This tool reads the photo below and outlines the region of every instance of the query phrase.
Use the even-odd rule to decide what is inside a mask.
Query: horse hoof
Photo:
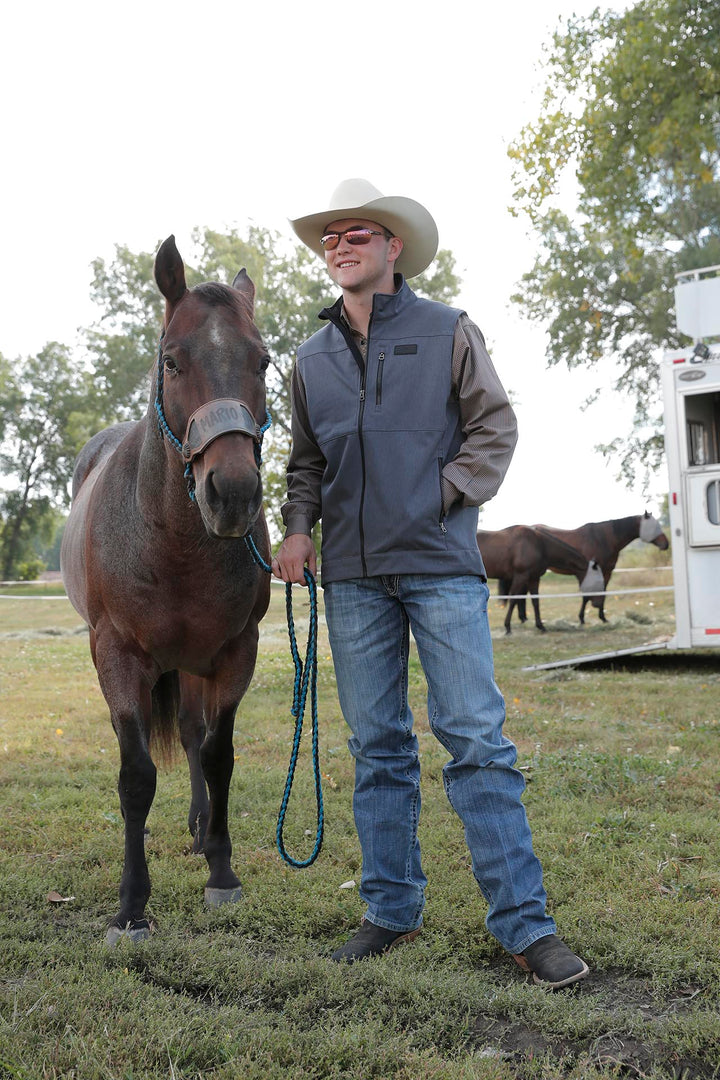
[[[106,935],[106,944],[113,948],[118,942],[124,938],[128,940],[131,944],[135,944],[150,937],[150,928],[148,922],[144,920],[133,926],[129,923],[124,927],[110,926]]]
[[[228,903],[237,903],[241,898],[243,888],[239,885],[233,888],[225,889],[206,887],[204,891],[205,905],[209,908],[216,908]]]

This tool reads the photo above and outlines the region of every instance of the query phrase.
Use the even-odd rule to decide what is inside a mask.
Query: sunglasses
[[[369,244],[373,236],[386,236],[389,240],[390,236],[386,233],[361,227],[356,227],[350,229],[329,233],[322,236],[320,242],[325,250],[334,250],[338,245],[344,235],[348,244],[355,246],[361,246]]]

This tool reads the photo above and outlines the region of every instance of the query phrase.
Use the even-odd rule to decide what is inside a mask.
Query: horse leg
[[[188,818],[188,827],[193,838],[192,853],[197,854],[203,853],[209,813],[209,805],[208,794],[200,759],[200,749],[206,733],[203,717],[202,690],[202,681],[187,674],[181,673],[180,678],[181,695],[178,722],[181,742],[188,761],[191,790],[191,799]]]
[[[252,619],[241,635],[228,650],[214,677],[205,680],[204,695],[204,708],[207,732],[200,750],[200,758],[209,793],[209,814],[204,849],[210,872],[205,891],[205,902],[210,908],[239,900],[241,895],[241,884],[231,867],[232,848],[228,826],[228,794],[234,763],[233,732],[237,707],[251,680],[257,655],[258,629],[257,621]]]
[[[588,598],[584,596],[581,603],[581,607],[579,615],[579,620],[580,624],[584,625],[585,619],[584,617],[585,613],[586,606],[588,602]]]
[[[120,887],[120,910],[110,924],[106,938],[107,944],[114,945],[125,935],[133,942],[149,937],[150,927],[144,915],[151,888],[145,852],[145,826],[156,788],[156,768],[150,756],[148,745],[150,722],[152,712],[151,679],[147,678],[136,658],[123,653],[120,643],[107,633],[98,633],[95,650],[99,683],[110,709],[112,723],[118,739],[121,761],[118,787],[125,832],[124,863]]]
[[[508,604],[508,608],[504,622],[506,636],[511,634],[511,623],[512,615],[517,603],[517,600],[511,599]]]
[[[535,622],[536,628],[543,632],[547,632],[541,619],[540,612],[539,597],[532,594],[538,594],[539,590],[539,580],[532,582],[530,582],[531,600],[535,616]]]

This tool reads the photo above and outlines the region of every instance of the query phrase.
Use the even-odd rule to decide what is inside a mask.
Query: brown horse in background
[[[581,586],[599,588],[601,583],[597,572],[588,579],[590,561],[573,548],[549,535],[544,535],[529,526],[517,525],[496,531],[477,531],[477,540],[487,577],[500,579],[500,592],[512,596],[504,622],[506,634],[511,634],[511,618],[517,606],[520,621],[526,622],[524,595],[530,594],[535,616],[535,626],[544,633],[545,627],[541,620],[538,594],[540,577],[555,563],[560,562],[569,569],[563,572],[573,573]]]
[[[151,886],[144,848],[144,829],[156,788],[156,768],[150,753],[151,740],[167,744],[177,728],[190,766],[191,802],[189,821],[196,851],[204,851],[210,871],[204,898],[210,906],[238,899],[241,885],[231,867],[231,843],[228,828],[228,795],[234,760],[233,735],[235,713],[254,671],[258,642],[258,625],[269,603],[269,576],[256,565],[243,538],[250,535],[266,560],[270,551],[263,514],[258,445],[265,416],[265,371],[269,358],[253,319],[254,287],[243,269],[231,286],[208,282],[187,290],[183,263],[172,236],[161,245],[155,260],[155,279],[167,303],[162,344],[147,414],[140,421],[118,425],[94,436],[78,457],[73,482],[73,503],[62,546],[61,565],[68,596],[89,627],[91,652],[120,747],[119,792],[125,831],[125,857],[120,888],[120,906],[106,937],[112,945],[124,935],[135,942],[151,933],[144,913]]]
[[[587,559],[595,560],[602,570],[605,590],[617,562],[619,552],[638,537],[662,550],[667,550],[669,542],[657,520],[646,511],[641,515],[588,523],[574,530],[563,530],[541,525],[534,526],[541,535],[560,541],[578,551]],[[576,572],[562,559],[553,563],[550,568],[556,573],[569,574]],[[579,617],[580,624],[584,623],[585,608],[590,597],[585,596],[582,601]],[[605,622],[604,596],[597,605],[600,619]]]

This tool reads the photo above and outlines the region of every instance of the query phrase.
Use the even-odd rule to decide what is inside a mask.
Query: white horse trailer
[[[692,347],[666,351],[662,367],[665,447],[669,479],[669,503],[676,626],[675,635],[668,640],[615,651],[591,654],[524,669],[537,671],[662,649],[720,648],[720,265],[678,274],[675,292],[677,328],[696,342]]]
[[[676,633],[668,648],[720,647],[720,346],[707,345],[704,339],[720,337],[720,266],[679,274],[675,294],[677,327],[697,343],[692,347],[667,351],[664,358],[662,374],[664,405],[665,446],[669,478],[669,501],[676,621]]]

